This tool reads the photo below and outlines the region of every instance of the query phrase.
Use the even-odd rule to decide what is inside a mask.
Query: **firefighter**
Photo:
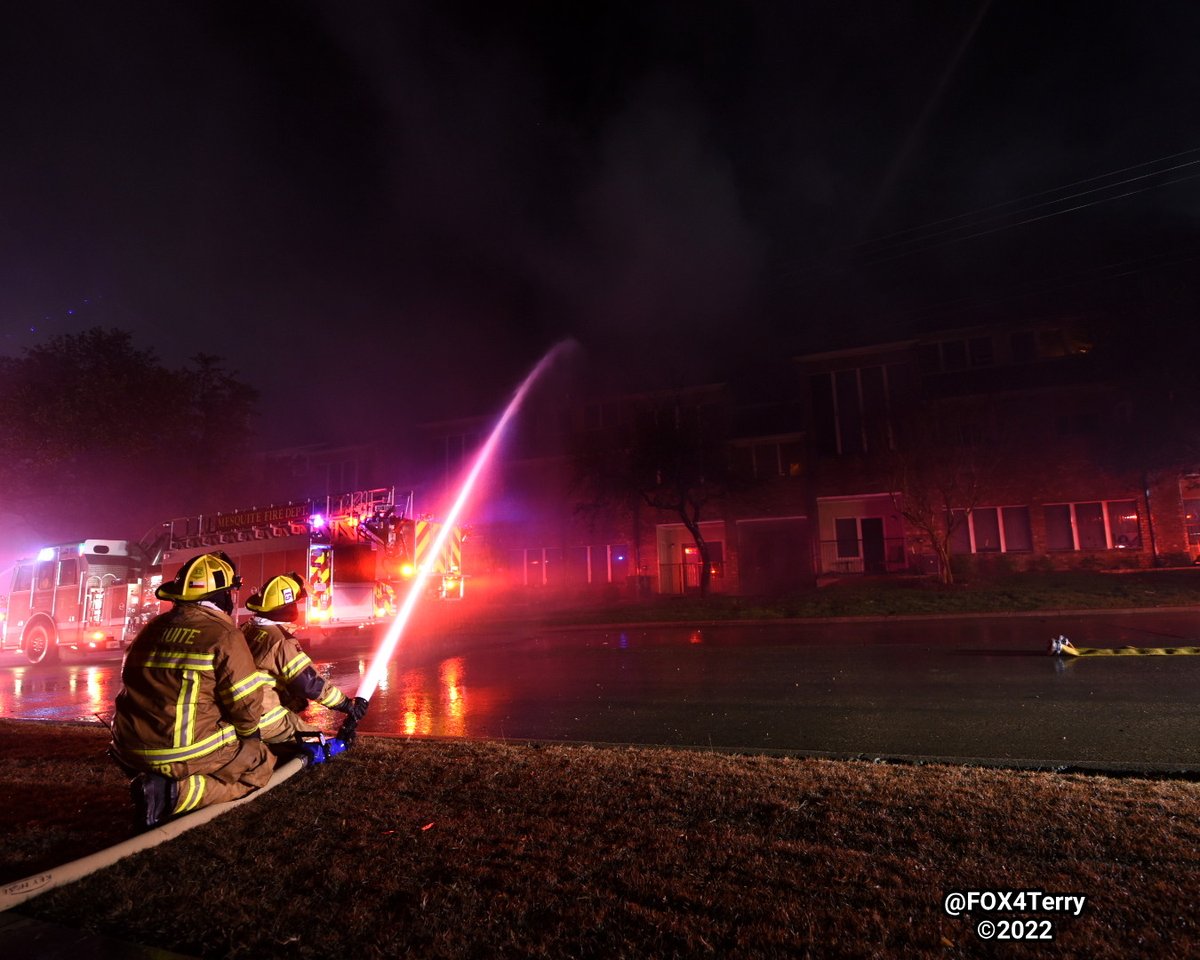
[[[123,687],[116,699],[111,754],[120,766],[135,777],[130,785],[139,829],[148,829],[173,816],[215,803],[237,799],[267,784],[275,764],[259,733],[264,684],[244,638],[233,620],[234,592],[242,584],[229,557],[222,553],[207,553],[188,560],[173,579],[156,589],[157,598],[175,602],[171,610],[155,618],[141,630],[127,651],[122,670]]]
[[[260,727],[263,740],[271,745],[294,742],[297,733],[318,730],[300,716],[308,707],[310,699],[332,710],[347,714],[356,724],[366,713],[368,701],[362,698],[352,698],[317,673],[310,658],[302,649],[293,633],[283,626],[299,619],[299,605],[308,596],[302,579],[298,573],[275,576],[247,600],[246,607],[255,614],[241,629],[264,680],[264,706]]]

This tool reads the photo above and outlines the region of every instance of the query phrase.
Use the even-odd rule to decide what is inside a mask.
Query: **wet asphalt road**
[[[1200,642],[1200,615],[1189,612],[1051,616],[1047,615],[875,622],[586,629],[521,628],[492,636],[403,639],[359,729],[378,734],[661,745],[754,751],[778,750],[820,755],[934,759],[1149,772],[1200,772],[1200,656],[1064,660],[1046,655],[1048,638],[1063,633],[1080,646],[1168,646]],[[71,720],[108,716],[119,685],[119,661],[107,659],[29,668],[8,657],[0,669],[0,717]],[[312,652],[322,672],[351,694],[368,668],[371,652],[366,644],[357,650],[318,645]],[[309,715],[332,731],[341,717],[315,708]]]

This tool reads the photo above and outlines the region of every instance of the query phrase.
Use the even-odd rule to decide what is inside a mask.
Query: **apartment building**
[[[471,554],[482,581],[498,588],[583,594],[722,592],[755,595],[805,589],[827,578],[869,575],[938,574],[1033,569],[1132,568],[1191,563],[1200,552],[1200,472],[1130,449],[1140,423],[1126,384],[1115,380],[1084,326],[1072,321],[946,330],[936,335],[794,357],[788,377],[765,390],[747,380],[617,395],[568,388],[523,410],[471,518],[476,543]],[[486,422],[482,420],[423,425],[429,457],[448,485]]]

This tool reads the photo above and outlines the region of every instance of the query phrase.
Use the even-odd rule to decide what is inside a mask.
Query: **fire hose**
[[[277,767],[266,785],[239,799],[210,805],[163,822],[157,826],[108,848],[62,865],[42,871],[28,877],[0,886],[0,913],[47,891],[82,878],[111,865],[119,860],[157,845],[205,823],[235,807],[252,801],[300,771],[310,762],[309,757],[302,754]]]
[[[1061,635],[1050,640],[1049,653],[1054,655],[1074,657],[1115,656],[1163,656],[1200,655],[1200,646],[1162,647],[1144,647],[1124,646],[1117,648],[1076,647],[1067,637]]]
[[[239,799],[215,804],[169,819],[146,831],[108,848],[67,863],[0,886],[0,912],[5,911],[47,891],[83,878],[124,858],[153,847],[207,822],[236,807],[254,800],[306,767],[321,763],[345,751],[355,742],[358,720],[350,713],[333,738],[319,732],[297,734],[298,754],[277,767],[266,785]]]
[[[333,739],[320,734],[298,737],[301,755],[278,768],[266,786],[238,800],[206,807],[164,823],[121,844],[53,870],[0,887],[0,912],[63,883],[73,881],[131,854],[155,845],[204,822],[237,805],[253,799],[310,763],[320,763],[350,747],[355,742],[358,720],[352,710]],[[552,348],[539,362],[519,386],[477,455],[457,497],[446,517],[441,531],[431,545],[422,572],[423,576],[432,569],[433,558],[441,552],[478,478],[498,445],[506,425],[514,415],[534,383],[559,355],[574,346],[574,341],[563,341]],[[385,671],[419,595],[415,582],[378,649],[354,700],[358,718],[362,716]]]

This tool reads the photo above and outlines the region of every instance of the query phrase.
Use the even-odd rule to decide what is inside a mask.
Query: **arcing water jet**
[[[368,700],[372,697],[402,636],[413,611],[422,593],[421,585],[444,547],[481,474],[490,461],[507,425],[521,405],[526,395],[545,370],[555,362],[559,356],[573,345],[573,341],[565,341],[556,345],[542,358],[516,390],[512,398],[494,426],[486,441],[478,452],[453,504],[443,519],[439,533],[427,552],[418,576],[414,578],[407,595],[377,649],[357,693],[358,697]],[[343,729],[353,738],[353,726],[347,732],[344,724]]]

